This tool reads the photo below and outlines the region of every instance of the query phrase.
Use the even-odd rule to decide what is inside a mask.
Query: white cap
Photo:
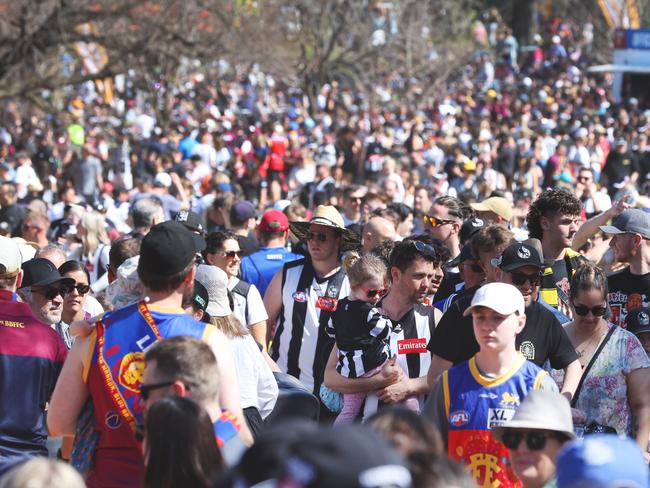
[[[21,268],[22,262],[22,257],[17,243],[10,238],[4,236],[0,236],[0,278],[11,278],[17,275]]]
[[[477,307],[487,307],[502,315],[509,315],[516,312],[519,315],[524,315],[525,307],[524,299],[520,291],[512,285],[504,283],[488,283],[479,288],[475,293],[470,306],[465,311],[462,315],[466,316],[470,315],[473,309]]]
[[[157,173],[154,179],[154,184],[157,185],[167,188],[171,187],[172,183],[172,179],[170,175],[168,173],[164,172],[159,172],[161,173]]]
[[[208,293],[209,302],[205,312],[212,317],[222,317],[230,315],[232,311],[228,297],[228,292],[227,287],[228,281],[228,277],[224,271],[213,265],[202,264],[197,267],[196,278],[194,278],[205,287]]]

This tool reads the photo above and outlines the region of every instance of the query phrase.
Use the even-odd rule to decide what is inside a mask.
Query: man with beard
[[[191,296],[196,272],[196,254],[205,247],[205,240],[178,222],[169,221],[153,226],[142,242],[137,272],[147,298],[105,314],[89,336],[77,339],[68,357],[52,397],[47,419],[50,435],[74,436],[78,420],[88,397],[92,399],[94,428],[99,434],[99,440],[93,451],[92,468],[86,480],[89,487],[102,486],[140,487],[144,480],[144,466],[141,443],[136,439],[136,427],[143,424],[143,407],[141,402],[140,387],[143,381],[144,354],[157,340],[180,335],[190,336],[207,342],[219,360],[220,368],[222,405],[238,417],[244,437],[248,434],[239,402],[239,390],[234,369],[234,361],[225,337],[212,328],[184,313],[181,304]],[[169,385],[156,385],[160,388]]]
[[[544,260],[551,263],[545,268],[540,291],[541,299],[571,318],[572,312],[569,305],[570,287],[570,278],[584,259],[580,254],[571,248],[573,239],[578,229],[581,211],[581,204],[577,197],[567,190],[559,188],[546,189],[532,204],[527,216],[527,220],[530,237],[541,241]]]
[[[608,302],[612,311],[611,322],[619,326],[624,324],[627,313],[637,308],[650,306],[650,214],[638,209],[626,209],[612,221],[612,225],[599,227],[604,232],[613,236],[609,244],[613,250],[616,261],[630,263],[628,267],[608,277]]]
[[[62,277],[56,267],[49,260],[41,258],[35,258],[22,263],[23,281],[18,292],[21,297],[30,307],[35,318],[43,323],[53,327],[61,321],[63,306],[63,298],[69,292],[69,288],[74,285],[74,279]]]
[[[423,303],[427,296],[430,283],[434,274],[434,264],[440,260],[434,247],[419,240],[409,239],[396,243],[391,255],[389,268],[391,283],[390,292],[378,304],[391,321],[391,331],[389,336],[392,358],[388,360],[380,373],[371,377],[350,379],[337,374],[336,367],[338,354],[335,349],[330,356],[326,371],[326,386],[342,393],[377,392],[368,395],[364,408],[364,419],[376,411],[380,404],[401,402],[412,396],[416,396],[423,408],[424,396],[429,390],[426,376],[429,368],[431,356],[427,348],[431,340],[439,312]]]

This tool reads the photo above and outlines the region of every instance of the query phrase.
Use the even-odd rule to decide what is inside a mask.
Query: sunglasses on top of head
[[[433,227],[438,227],[447,224],[452,224],[456,222],[453,220],[440,219],[436,217],[427,215],[426,214],[423,218],[424,224],[428,224],[432,226]]]

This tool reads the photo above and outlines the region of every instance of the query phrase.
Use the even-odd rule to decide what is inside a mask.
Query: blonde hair
[[[380,277],[385,280],[387,274],[387,268],[385,263],[378,257],[372,254],[361,256],[355,252],[350,252],[343,258],[343,267],[348,277],[351,286],[357,286],[372,278]]]
[[[214,326],[226,335],[230,339],[239,337],[243,337],[249,334],[248,330],[232,312],[230,315],[219,317],[211,317],[209,323]]]
[[[38,457],[22,463],[8,472],[0,481],[0,488],[85,488],[86,486],[82,478],[76,470],[67,464],[56,460],[43,457]]]
[[[106,222],[103,216],[96,212],[86,212],[81,219],[81,223],[85,230],[85,232],[82,238],[84,253],[88,258],[94,255],[100,244],[104,244],[106,245],[110,243],[106,228]]]

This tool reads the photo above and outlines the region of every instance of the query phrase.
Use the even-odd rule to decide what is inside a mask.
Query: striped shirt
[[[336,311],[329,320],[327,327],[327,334],[336,340],[337,349],[339,350],[337,371],[343,376],[350,378],[357,378],[382,365],[390,357],[390,348],[388,338],[390,331],[390,319],[380,313],[379,309],[370,303],[344,298],[339,303]]]
[[[435,326],[434,308],[420,304],[417,304],[398,321],[391,321],[391,333],[389,337],[391,353],[397,356],[396,364],[411,378],[419,378],[427,375],[431,361],[431,354],[427,348],[431,340]],[[374,393],[370,393],[366,400],[364,408],[364,419],[376,412],[381,404]],[[421,410],[424,405],[424,394],[418,397]]]
[[[346,297],[350,291],[348,279],[342,269],[327,279],[318,281],[310,261],[306,258],[284,264],[282,274],[282,304],[276,325],[276,330],[271,349],[271,356],[282,371],[295,377],[317,394],[323,379],[325,367],[334,342],[326,333],[326,325],[339,299]]]

